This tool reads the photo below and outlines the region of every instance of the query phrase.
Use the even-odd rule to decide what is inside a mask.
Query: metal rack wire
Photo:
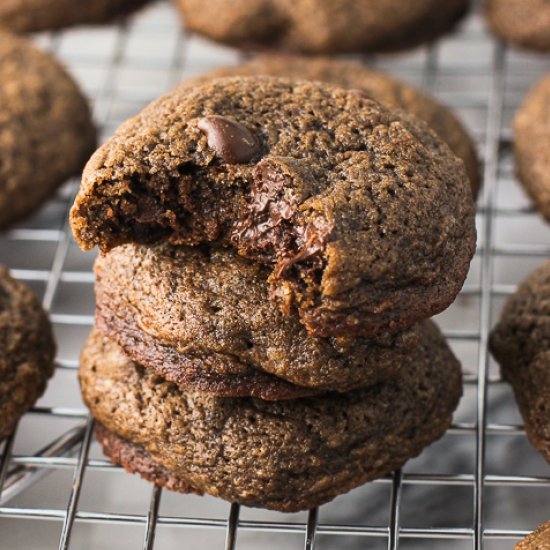
[[[530,85],[550,66],[549,60],[511,52],[485,35],[478,14],[455,36],[408,56],[368,60],[434,92],[469,120],[484,160],[484,187],[479,203],[479,245],[470,277],[457,303],[440,318],[444,331],[464,364],[465,398],[453,426],[433,455],[369,485],[387,488],[387,517],[374,523],[368,515],[352,522],[346,516],[366,494],[341,496],[336,504],[293,517],[265,512],[257,516],[233,503],[221,513],[209,500],[200,514],[194,512],[195,501],[179,515],[163,510],[161,499],[196,499],[185,496],[170,497],[160,489],[143,484],[140,494],[148,493],[147,502],[139,513],[107,509],[121,503],[118,499],[96,512],[82,504],[82,496],[88,477],[97,473],[102,491],[108,494],[112,476],[131,478],[100,456],[93,456],[93,422],[79,401],[76,383],[67,391],[67,379],[74,379],[83,336],[93,322],[91,258],[79,255],[65,221],[78,181],[70,182],[41,213],[0,238],[0,261],[10,266],[15,276],[28,282],[42,297],[44,306],[50,311],[60,342],[57,374],[42,402],[25,416],[19,427],[0,449],[0,548],[11,548],[15,539],[20,548],[195,548],[198,543],[214,548],[205,536],[212,531],[222,535],[215,544],[226,549],[275,547],[258,539],[262,534],[290,537],[276,543],[285,548],[475,548],[509,548],[539,522],[550,517],[550,470],[526,443],[510,392],[505,388],[487,352],[488,335],[502,299],[512,293],[519,278],[550,255],[550,233],[518,190],[510,157],[510,117]],[[106,136],[122,121],[181,78],[239,58],[236,53],[184,35],[168,5],[161,3],[128,23],[110,29],[75,31],[39,37],[40,45],[62,58],[75,72],[94,101],[96,117]],[[423,515],[422,499],[437,494],[442,501],[453,502],[455,488],[463,488],[469,494],[458,502],[470,519],[457,526],[458,509],[450,507],[437,521],[412,523],[407,503],[407,489],[416,487],[429,492],[411,500]],[[527,491],[513,510],[527,510],[520,528],[507,518],[495,522],[488,490]],[[126,536],[113,542],[85,542],[110,525],[138,529],[141,541],[132,546]],[[460,441],[468,441],[461,449],[471,462],[455,471],[442,469],[437,457],[453,457]],[[73,480],[59,490],[52,506],[52,486],[34,492],[56,472],[66,472]],[[488,453],[492,439],[497,440],[502,462],[495,472]],[[58,526],[50,540],[38,542],[48,519]],[[164,528],[179,528],[177,538],[162,542],[156,535]],[[37,452],[35,422],[43,426],[44,445]],[[90,530],[75,537],[76,527],[89,524]],[[14,520],[24,520],[24,530],[12,529]],[[499,443],[513,439],[518,442],[518,448]],[[191,540],[189,533],[200,529],[200,538]],[[133,501],[135,494],[127,494],[122,501]]]

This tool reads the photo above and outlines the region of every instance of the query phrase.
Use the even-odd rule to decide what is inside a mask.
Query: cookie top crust
[[[20,417],[28,410],[43,393],[48,379],[52,376],[54,368],[55,345],[51,325],[38,299],[24,284],[10,277],[6,268],[0,265],[0,441],[11,433]]]
[[[54,58],[40,51],[25,40],[0,31],[0,148],[0,228],[5,228],[37,209],[52,195],[56,188],[72,176],[80,172],[96,145],[96,133],[87,101],[72,78]]]
[[[81,24],[95,24],[106,23],[135,11],[152,0],[88,0],[84,1],[66,0],[1,0],[0,5],[0,27],[15,33],[27,33],[54,30]]]
[[[432,40],[453,28],[468,10],[470,2],[466,0],[416,0],[410,3],[398,0],[188,0],[176,0],[176,4],[181,10],[185,26],[190,30],[204,35],[214,40],[246,49],[265,49],[320,54],[393,51],[407,49]]]
[[[130,361],[114,343],[93,336],[83,351],[80,372],[80,382],[84,400],[98,422],[111,432],[143,448],[158,463],[198,492],[206,492],[235,502],[285,511],[295,511],[319,505],[371,479],[382,476],[402,464],[444,433],[461,394],[460,366],[434,324],[429,322],[414,359],[391,381],[365,390],[286,401],[272,402],[249,398],[233,399],[186,391],[164,380],[152,371]]]
[[[280,396],[273,386],[262,384],[261,379],[249,389],[243,386],[242,378],[256,378],[259,373],[267,373],[293,384],[319,391],[346,391],[375,384],[391,378],[411,359],[423,328],[417,325],[404,330],[372,338],[346,337],[317,338],[309,335],[296,316],[285,316],[269,302],[268,269],[260,264],[238,257],[231,250],[188,247],[123,245],[96,260],[96,323],[102,333],[120,345],[129,357],[183,387],[195,387],[204,391],[229,396],[252,395],[266,399],[293,398],[299,389],[289,392],[287,385],[282,385]],[[207,384],[214,377],[221,384]]]
[[[519,47],[542,52],[550,52],[550,3],[546,0],[487,0],[485,9],[488,22],[492,31],[502,39]]]
[[[443,310],[453,301],[464,281],[475,246],[474,206],[464,165],[426,125],[409,115],[393,113],[365,94],[315,82],[298,82],[272,77],[236,77],[173,91],[121,126],[113,138],[96,152],[85,169],[82,185],[70,215],[75,238],[85,250],[98,244],[104,251],[128,242],[149,244],[160,241],[191,245],[212,242],[235,248],[239,254],[271,266],[272,296],[286,312],[297,306],[303,323],[317,336],[367,334],[403,327]],[[247,162],[232,162],[235,147],[242,152],[243,140],[250,143]],[[219,116],[230,123],[219,125]]]
[[[514,119],[514,141],[516,164],[518,176],[526,191],[533,200],[537,208],[546,219],[550,221],[550,72],[536,84],[524,100]]]
[[[182,84],[182,86],[194,85],[217,78],[235,76],[251,76],[264,75],[303,80],[327,82],[350,90],[358,88],[388,107],[411,113],[425,122],[445,141],[456,156],[464,161],[474,197],[478,194],[481,184],[480,167],[475,145],[464,126],[451,109],[428,94],[385,73],[356,62],[326,57],[310,57],[286,55],[263,55],[243,64],[219,68]]]

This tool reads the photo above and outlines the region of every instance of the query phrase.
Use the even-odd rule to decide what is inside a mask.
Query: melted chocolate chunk
[[[305,226],[305,228],[299,226],[295,228],[296,236],[296,243],[298,247],[297,253],[292,256],[288,256],[279,261],[276,272],[276,277],[281,278],[290,267],[297,263],[314,257],[324,250],[328,237],[333,229],[333,225],[323,219],[319,219],[314,222]]]
[[[274,169],[274,162],[268,159],[264,159],[257,164],[254,171],[255,183],[251,190],[250,199],[239,216],[239,221],[235,224],[231,238],[245,256],[254,257],[259,255],[264,260],[269,262],[273,261],[278,249],[286,249],[292,247],[291,239],[284,225],[291,220],[294,214],[294,209],[283,197],[285,180],[288,176]]]
[[[275,272],[277,278],[283,277],[290,267],[301,262],[309,260],[308,268],[316,269],[318,262],[314,260],[324,248],[334,225],[321,218],[316,219],[303,225],[296,220],[296,198],[288,192],[293,186],[287,181],[293,177],[288,171],[291,167],[287,162],[281,163],[275,158],[265,158],[257,164],[255,170],[255,184],[251,190],[251,196],[233,229],[232,240],[243,255],[271,262],[275,260],[277,264]],[[285,198],[285,186],[287,190],[287,196]]]
[[[208,146],[213,149],[221,160],[229,164],[234,164],[247,163],[259,153],[260,149],[260,145],[258,139],[243,125],[233,120],[217,115],[213,115],[202,118],[197,124],[198,128],[206,134],[208,142]]]

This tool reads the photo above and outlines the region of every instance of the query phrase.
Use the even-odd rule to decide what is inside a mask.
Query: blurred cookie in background
[[[123,16],[127,15],[151,2],[151,0],[19,0],[3,0],[0,4],[0,27],[18,33],[24,33],[54,30],[84,24],[95,24],[106,23]]]
[[[96,132],[87,100],[67,71],[51,56],[35,48],[30,42],[0,31],[0,228],[5,228],[39,208],[67,179],[80,173],[86,161],[96,146]]]
[[[403,0],[174,0],[181,11],[185,26],[189,29],[219,42],[247,49],[268,49],[307,53],[326,53],[381,52],[408,49],[432,40],[451,30],[467,11],[469,7],[469,0],[420,0],[403,2]]]
[[[550,74],[548,74],[538,82],[528,95],[515,116],[514,125],[515,142],[514,140],[517,175],[526,191],[535,203],[536,207],[546,219],[550,221]]]
[[[513,295],[508,300],[498,323],[491,333],[490,346],[491,352],[500,365],[503,378],[510,383],[524,421],[526,433],[532,445],[550,462],[550,296],[550,261],[547,261],[524,280]]]
[[[493,32],[503,40],[521,48],[544,52],[550,51],[550,2],[546,0],[487,0],[486,9],[486,14],[489,25]]]

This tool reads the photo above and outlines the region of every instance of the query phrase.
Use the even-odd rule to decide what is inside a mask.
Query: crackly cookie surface
[[[24,39],[0,32],[0,228],[4,228],[37,209],[70,177],[80,172],[96,144],[96,133],[87,101],[71,77],[59,63],[50,56],[40,51]]]
[[[180,8],[187,28],[221,42],[246,48],[259,49],[269,48],[308,53],[368,52],[401,50],[432,40],[451,29],[469,8],[469,0],[416,0],[410,3],[397,0],[175,0],[175,4]]]
[[[13,32],[20,33],[34,32],[59,29],[81,24],[92,24],[105,23],[136,10],[152,0],[87,0],[83,1],[67,0],[1,0],[0,5],[0,26]]]
[[[268,268],[240,257],[230,250],[189,247],[123,245],[98,258],[96,265],[96,323],[102,333],[119,344],[129,357],[185,388],[189,387],[226,396],[251,395],[268,399],[293,398],[301,391],[286,384],[265,383],[265,372],[299,386],[320,390],[345,391],[374,384],[392,377],[411,359],[421,331],[417,326],[373,338],[359,337],[317,338],[309,335],[296,316],[285,316],[269,302]],[[255,380],[255,384],[244,383]]]
[[[538,51],[546,52],[550,51],[550,2],[546,0],[486,0],[486,13],[488,22],[491,28],[499,37],[520,47]]]
[[[132,241],[149,244],[160,241],[191,245],[209,241],[234,248],[242,255],[271,266],[271,296],[286,313],[296,307],[310,332],[317,335],[371,334],[412,324],[447,308],[461,288],[475,247],[474,206],[464,165],[426,125],[409,115],[393,113],[362,92],[348,91],[326,84],[265,77],[220,79],[191,89],[181,88],[152,104],[138,116],[126,122],[107,143],[96,152],[85,169],[82,185],[70,215],[76,239],[85,250],[98,245],[104,250]]]
[[[532,533],[515,546],[515,550],[550,550],[550,520],[540,526]]]
[[[0,265],[0,441],[11,433],[20,417],[29,409],[42,394],[46,386],[47,381],[53,373],[54,365],[55,345],[51,325],[38,299],[24,284],[11,278],[5,268]]]
[[[305,57],[285,55],[264,55],[241,65],[219,68],[198,77],[182,85],[186,86],[216,78],[231,76],[242,76],[265,75],[326,82],[348,89],[361,89],[378,101],[391,108],[396,108],[411,113],[428,124],[449,146],[456,156],[464,161],[474,197],[478,194],[481,183],[479,164],[475,145],[464,126],[450,108],[444,105],[429,95],[381,71],[376,70],[356,62],[326,57]]]
[[[540,80],[528,95],[517,113],[514,122],[515,142],[514,140],[516,164],[519,179],[539,210],[547,220],[550,220],[550,73]]]
[[[490,343],[492,353],[501,366],[503,377],[511,384],[523,418],[527,435],[532,443],[550,462],[550,262],[546,262],[529,276],[509,299],[498,323],[492,333]]]
[[[106,453],[112,460],[160,485],[186,492],[206,493],[239,503],[290,512],[317,506],[367,481],[384,475],[401,465],[443,434],[448,427],[461,393],[460,366],[435,325],[429,321],[413,359],[393,380],[364,390],[285,401],[272,402],[249,398],[225,398],[184,390],[128,359],[119,347],[108,340],[92,336],[82,354],[80,377],[83,398],[100,425],[98,435]]]

